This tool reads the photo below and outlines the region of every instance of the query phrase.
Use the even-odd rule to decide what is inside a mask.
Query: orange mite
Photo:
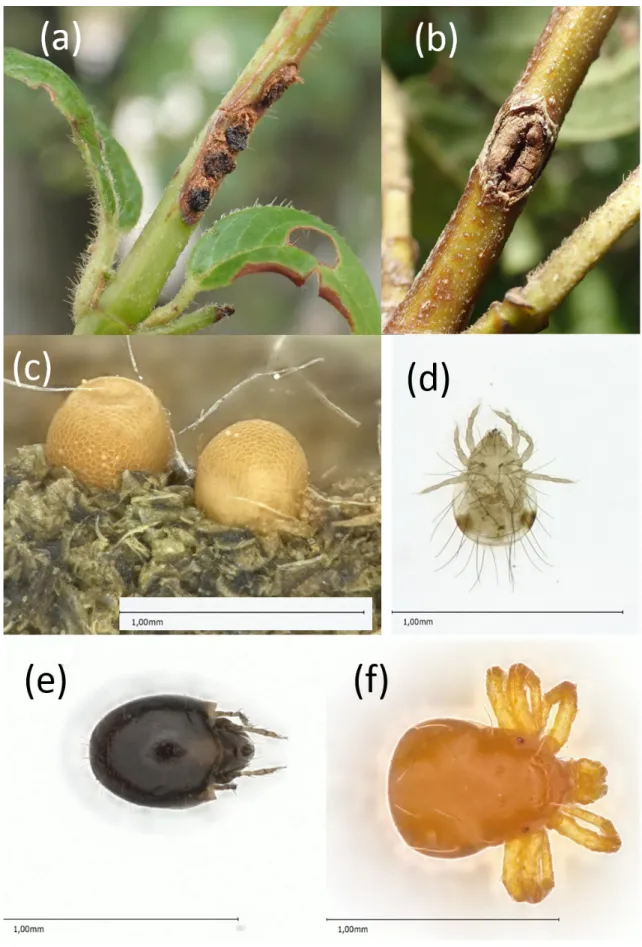
[[[577,711],[577,686],[565,681],[542,695],[540,678],[524,664],[515,664],[507,673],[495,666],[487,672],[487,694],[499,726],[492,727],[456,719],[433,719],[418,724],[404,734],[394,750],[388,777],[388,799],[393,822],[406,843],[421,854],[443,858],[457,858],[471,855],[489,846],[504,845],[503,883],[514,901],[541,902],[553,888],[554,878],[548,830],[553,829],[594,852],[616,852],[622,843],[612,823],[577,804],[590,804],[607,793],[605,766],[589,759],[561,760],[556,755],[567,742]]]

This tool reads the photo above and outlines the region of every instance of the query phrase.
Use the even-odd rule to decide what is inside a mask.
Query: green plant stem
[[[227,307],[219,307],[215,305],[209,305],[176,317],[164,324],[159,323],[150,328],[146,322],[139,327],[137,334],[160,335],[186,335],[199,331],[220,321],[231,314],[232,310]]]
[[[118,247],[120,234],[116,225],[107,221],[105,215],[101,213],[92,245],[89,249],[82,274],[74,293],[73,312],[74,322],[93,309],[103,290],[106,276],[110,272]]]
[[[74,330],[74,335],[126,335],[131,334],[132,328],[128,325],[115,317],[109,316],[97,310],[94,310],[81,318],[76,322]]]
[[[413,281],[416,258],[416,245],[411,234],[411,208],[410,204],[412,188],[406,144],[407,130],[406,103],[402,92],[392,74],[384,67],[382,71],[382,253],[381,304],[384,326],[405,296]]]
[[[548,326],[548,316],[629,228],[640,218],[640,176],[638,167],[626,180],[589,219],[582,223],[561,246],[554,251],[548,259],[529,275],[525,287],[508,291],[503,301],[492,304],[489,309],[467,332],[479,334],[539,332]]]
[[[155,308],[143,321],[140,325],[140,329],[148,329],[167,324],[179,317],[190,304],[198,292],[199,286],[187,277],[180,289],[172,300],[168,303],[162,306]]]
[[[299,63],[335,14],[337,7],[287,7],[281,14],[272,30],[192,145],[186,157],[173,176],[162,198],[142,232],[101,297],[99,310],[78,321],[76,333],[112,331],[113,319],[128,326],[135,326],[151,312],[166,281],[194,230],[181,219],[178,200],[182,187],[190,172],[211,125],[220,110],[246,106],[257,95],[266,79],[278,68],[289,63]],[[91,325],[82,325],[86,318],[91,320]],[[101,330],[101,319],[107,328]]]
[[[455,333],[463,331],[482,286],[493,268],[539,174],[543,169],[557,138],[559,129],[586,74],[619,11],[619,7],[556,7],[553,12],[515,88],[498,113],[492,130],[472,171],[458,206],[421,271],[384,331],[388,333],[426,332]],[[523,187],[517,189],[512,169],[524,154],[528,160]],[[531,147],[529,156],[526,135],[530,128],[545,138]],[[521,134],[513,134],[517,115],[523,119]],[[509,199],[506,195],[506,181],[514,189]]]

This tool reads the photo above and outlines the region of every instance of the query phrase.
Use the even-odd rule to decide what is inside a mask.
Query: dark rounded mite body
[[[233,125],[227,128],[225,132],[225,136],[227,144],[231,151],[235,153],[245,150],[247,146],[250,129],[242,125]]]
[[[235,788],[231,782],[242,773],[254,755],[254,746],[248,734],[248,722],[242,714],[236,713],[244,725],[234,723],[210,702],[179,695],[158,695],[136,699],[111,710],[96,726],[90,738],[90,765],[98,781],[115,795],[137,805],[166,808],[187,808],[214,799],[216,789]],[[274,733],[249,727],[251,732],[277,737]],[[260,775],[273,770],[254,771],[253,775]]]
[[[206,155],[203,161],[203,171],[207,178],[211,178],[216,180],[234,171],[236,167],[236,163],[232,157],[224,151],[215,151]]]
[[[195,214],[202,214],[207,208],[210,201],[210,192],[208,188],[195,188],[189,193],[187,202],[190,211]]]

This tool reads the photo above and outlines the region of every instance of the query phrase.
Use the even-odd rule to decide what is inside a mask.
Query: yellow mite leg
[[[596,801],[607,793],[606,779],[608,770],[599,762],[583,758],[582,759],[569,761],[574,781],[572,799],[574,803],[588,804]]]
[[[543,829],[526,836],[521,836],[506,843],[504,847],[503,883],[512,899],[519,902],[539,903],[548,895],[554,886],[554,877],[550,847],[547,830]]]
[[[489,669],[486,676],[486,687],[487,695],[499,726],[506,729],[516,729],[517,725],[512,708],[506,694],[506,674],[502,668],[496,666]]]
[[[543,718],[544,724],[548,721],[551,711],[557,705],[555,716],[546,733],[547,741],[554,754],[565,745],[569,738],[573,723],[577,714],[577,689],[575,685],[569,682],[563,682],[545,694],[544,699]]]
[[[613,824],[608,820],[594,813],[577,806],[562,806],[550,822],[549,827],[580,845],[593,851],[609,853],[618,851],[621,845],[621,840]],[[581,823],[588,823],[596,827],[597,831],[584,827]]]
[[[543,727],[545,722],[542,712],[541,682],[537,675],[530,669],[522,664],[515,664],[509,669],[506,689],[518,730],[527,733],[538,733]]]

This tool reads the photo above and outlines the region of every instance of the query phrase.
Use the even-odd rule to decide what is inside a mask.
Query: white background
[[[528,347],[521,336],[477,337],[395,337],[387,353],[393,364],[389,512],[392,525],[393,608],[397,610],[625,610],[617,628],[624,631],[637,630],[639,427],[637,372],[638,339],[627,336],[546,336],[531,339]],[[509,582],[505,547],[496,547],[499,580],[488,549],[480,583],[476,584],[475,555],[460,576],[471,547],[467,540],[456,560],[437,571],[455,552],[461,535],[458,530],[444,553],[436,557],[453,531],[454,520],[450,512],[432,535],[439,516],[453,497],[453,486],[422,496],[420,491],[449,477],[448,462],[459,466],[452,443],[455,424],[464,430],[470,413],[480,402],[482,406],[476,426],[476,442],[492,427],[507,428],[489,409],[507,412],[534,440],[535,450],[526,468],[574,480],[575,484],[534,483],[541,512],[533,528],[551,565],[535,568],[517,545],[514,589]],[[433,630],[453,629],[484,632],[563,631],[569,626],[567,617],[481,616],[437,616]],[[413,360],[420,371],[445,360],[451,376],[448,396],[420,393],[412,400],[407,387],[408,368]],[[602,617],[587,617],[576,629],[582,634],[603,629]]]
[[[241,926],[48,925],[40,943],[81,944],[313,944],[332,932],[320,920],[327,915],[452,913],[477,909],[486,916],[561,916],[560,924],[370,926],[369,941],[463,939],[635,939],[641,927],[634,903],[639,899],[639,639],[621,639],[616,630],[634,631],[636,547],[639,534],[638,403],[639,337],[480,338],[467,352],[467,338],[384,338],[384,351],[412,359],[424,347],[429,361],[446,359],[456,371],[448,399],[411,402],[402,372],[394,377],[394,414],[390,408],[391,374],[384,364],[383,444],[386,473],[394,467],[395,597],[412,594],[411,607],[423,607],[417,596],[429,596],[428,607],[509,608],[558,601],[570,608],[597,602],[628,611],[627,619],[534,620],[530,625],[540,639],[518,640],[529,619],[452,620],[445,629],[510,633],[515,640],[429,639],[189,638],[3,639],[3,913],[142,914],[240,914]],[[552,840],[557,889],[538,907],[513,904],[501,887],[498,852],[447,864],[411,854],[397,837],[382,810],[386,766],[399,734],[423,715],[460,713],[485,720],[484,672],[491,663],[529,662],[549,685],[568,677],[579,684],[580,713],[569,744],[569,754],[595,756],[609,767],[609,794],[591,808],[613,819],[623,839],[623,850],[612,856],[591,853],[556,835]],[[555,461],[547,470],[580,480],[574,487],[541,484],[553,518],[549,576],[523,569],[515,592],[495,586],[494,574],[471,594],[467,575],[455,584],[450,569],[433,575],[432,517],[448,500],[446,491],[423,497],[415,495],[441,467],[436,450],[452,459],[452,432],[479,400],[510,409],[536,441],[538,462]],[[240,784],[238,795],[183,812],[145,811],[118,801],[93,781],[86,757],[91,726],[113,704],[162,687],[238,703],[261,724],[287,733],[290,740],[256,754],[265,764],[287,760],[287,772]],[[60,659],[66,664],[70,688],[64,700],[27,700],[23,678],[30,661],[45,671]],[[356,704],[352,688],[355,663],[384,660],[392,677],[387,700]],[[328,696],[328,898],[324,895],[325,785],[324,678],[332,675]],[[383,560],[392,568],[391,518],[388,514]],[[552,630],[565,630],[570,638],[541,639]],[[1,942],[16,941],[5,923]]]
[[[338,667],[328,705],[328,912],[335,917],[506,918],[517,921],[383,924],[369,927],[388,943],[427,942],[436,939],[596,939],[615,940],[632,936],[639,922],[640,855],[638,665],[637,643],[631,636],[611,634],[613,621],[605,626],[606,635],[587,639],[485,638],[420,639],[416,638],[379,639],[371,660],[386,664],[390,688],[385,700],[354,701],[352,661]],[[502,849],[488,849],[470,858],[447,860],[428,858],[412,851],[397,834],[387,810],[387,774],[390,758],[401,735],[415,723],[436,717],[460,717],[491,725],[490,706],[485,694],[486,668],[497,664],[506,668],[513,662],[524,662],[540,676],[545,690],[566,679],[578,685],[579,711],[569,742],[559,755],[564,758],[588,757],[601,761],[608,769],[608,794],[588,808],[612,820],[623,840],[620,852],[609,855],[590,852],[554,832],[550,836],[556,884],[552,893],[539,905],[518,904],[510,899],[501,882]],[[519,923],[519,918],[560,918],[559,922]]]
[[[451,638],[250,636],[63,638],[4,637],[3,643],[4,767],[4,910],[7,917],[182,917],[240,916],[240,924],[46,924],[46,943],[77,944],[322,944],[346,939],[325,918],[382,917],[561,917],[561,922],[546,924],[369,924],[368,940],[384,943],[445,938],[624,938],[635,928],[639,883],[639,810],[638,641],[615,632],[614,619],[607,619],[601,635],[580,640],[569,626],[569,638]],[[450,864],[412,854],[398,837],[384,807],[387,763],[402,732],[420,719],[442,714],[489,721],[483,682],[487,666],[523,661],[539,673],[546,689],[567,678],[578,683],[580,711],[566,752],[598,759],[609,768],[609,794],[591,808],[614,821],[624,843],[616,856],[593,854],[556,835],[552,836],[556,889],[540,906],[515,905],[501,887],[501,852],[493,850]],[[240,782],[238,793],[186,811],[149,810],[122,802],[94,780],[86,757],[92,728],[108,709],[141,694],[165,691],[190,693],[248,713],[255,723],[288,735],[287,744],[257,738],[256,765],[288,764],[286,772]],[[35,659],[35,675],[64,664],[68,679],[66,697],[26,697],[25,673]],[[385,701],[366,693],[360,702],[353,691],[356,666],[384,661],[390,680]]]
[[[317,640],[273,636],[147,637],[15,637],[3,638],[4,702],[3,755],[5,763],[3,855],[8,867],[4,881],[4,916],[29,918],[240,917],[240,924],[198,925],[45,924],[47,943],[77,944],[126,942],[155,944],[228,942],[251,943],[297,943],[297,930],[323,930],[324,828],[324,705],[313,655],[319,651]],[[238,793],[220,793],[217,800],[188,810],[147,809],[121,801],[95,780],[87,760],[91,730],[107,711],[132,698],[163,692],[183,693],[217,702],[222,709],[243,710],[256,725],[285,734],[288,742],[255,737],[254,768],[287,763],[287,770],[264,777],[238,779]],[[29,701],[24,678],[32,660],[36,675],[64,664],[68,686],[63,700],[41,695]]]

